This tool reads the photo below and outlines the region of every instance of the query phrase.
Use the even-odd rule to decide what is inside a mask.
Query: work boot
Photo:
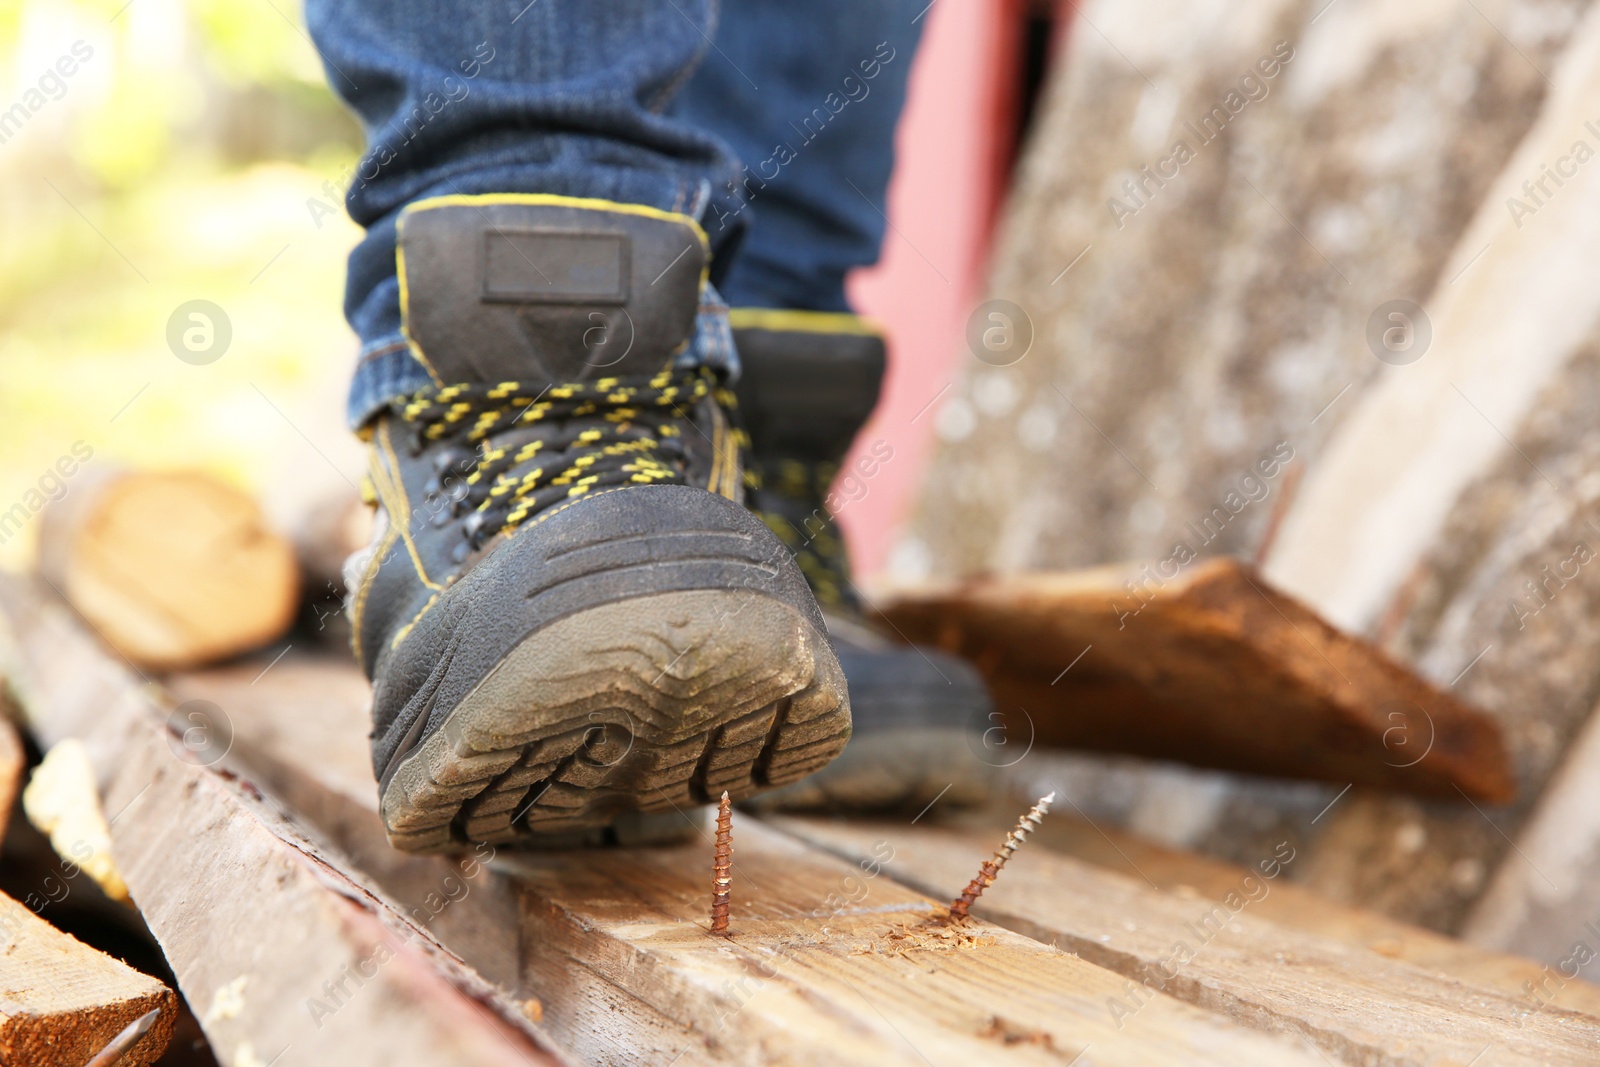
[[[704,232],[688,217],[637,206],[546,195],[447,196],[412,204],[399,218],[397,255],[404,334],[436,385],[393,403],[371,426],[371,483],[378,507],[373,546],[351,561],[355,652],[374,683],[373,755],[384,824],[395,847],[426,852],[477,841],[562,843],[647,840],[686,825],[687,813],[727,791],[736,799],[801,778],[839,754],[851,731],[846,685],[817,605],[789,551],[742,505],[742,438],[724,408],[733,401],[710,371],[674,367],[693,337],[709,252]]]
[[[735,308],[731,318],[743,373],[736,387],[739,410],[752,443],[746,500],[793,554],[823,609],[850,691],[855,733],[841,758],[803,781],[762,797],[755,806],[768,808],[858,810],[920,808],[940,797],[943,804],[968,805],[987,799],[996,771],[985,743],[993,706],[980,676],[965,662],[936,649],[900,644],[887,639],[863,617],[860,593],[851,580],[849,557],[833,514],[867,494],[881,466],[893,460],[892,448],[882,441],[864,449],[850,470],[839,470],[852,442],[876,405],[885,369],[885,346],[879,333],[854,315]]]

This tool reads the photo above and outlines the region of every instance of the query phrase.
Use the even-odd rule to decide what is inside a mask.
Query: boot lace
[[[786,458],[762,462],[758,456],[745,474],[753,511],[790,551],[820,605],[849,613],[858,609],[850,580],[851,569],[846,545],[824,501],[837,470],[837,464],[807,462]]]
[[[435,457],[436,478],[428,489],[448,501],[435,520],[439,526],[466,514],[462,529],[466,541],[455,553],[462,558],[499,532],[509,532],[553,504],[607,488],[641,484],[688,484],[688,456],[681,433],[694,408],[710,394],[724,400],[714,372],[705,369],[681,371],[669,369],[649,377],[610,377],[588,382],[537,387],[518,382],[458,384],[425,389],[390,406],[412,428],[412,451],[444,442]]]

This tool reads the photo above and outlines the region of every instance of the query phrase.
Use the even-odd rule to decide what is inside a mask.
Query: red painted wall
[[[865,482],[865,494],[845,505],[838,517],[852,547],[858,576],[867,581],[883,566],[897,529],[913,502],[933,441],[933,425],[939,406],[970,354],[964,344],[966,319],[978,300],[991,228],[1013,146],[1022,0],[935,0],[926,15],[925,35],[912,72],[907,105],[897,136],[897,164],[888,199],[889,230],[879,264],[851,275],[849,289],[858,309],[888,327],[891,365],[879,408],[857,441],[856,456],[881,441],[893,448],[893,457]]]

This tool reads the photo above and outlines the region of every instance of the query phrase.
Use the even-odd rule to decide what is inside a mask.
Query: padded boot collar
[[[740,410],[758,462],[782,459],[837,464],[877,404],[886,366],[885,345],[877,328],[857,315],[736,308],[729,313],[743,373],[736,387]]]
[[[415,202],[402,211],[398,224],[397,269],[401,285],[402,328],[413,353],[440,385],[474,382],[570,383],[598,378],[647,375],[659,371],[690,341],[709,259],[707,236],[693,218],[637,205],[536,194],[448,195]]]

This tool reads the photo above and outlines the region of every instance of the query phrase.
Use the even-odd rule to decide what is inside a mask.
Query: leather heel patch
[[[413,352],[441,384],[464,382],[577,382],[601,377],[651,374],[663,368],[691,337],[709,257],[707,238],[693,218],[639,206],[534,194],[439,197],[414,203],[401,214],[397,255],[403,330]]]

